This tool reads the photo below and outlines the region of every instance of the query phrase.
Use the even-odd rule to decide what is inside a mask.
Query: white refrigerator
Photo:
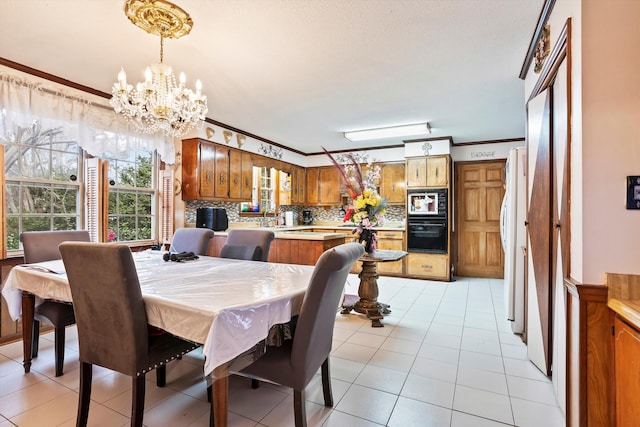
[[[526,245],[526,230],[525,225],[526,211],[526,183],[524,159],[525,147],[510,149],[506,164],[506,189],[501,210],[501,235],[504,252],[504,292],[505,310],[513,332],[519,334],[524,333],[525,323],[525,260],[524,249]]]

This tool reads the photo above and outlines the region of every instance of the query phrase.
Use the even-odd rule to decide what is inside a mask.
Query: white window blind
[[[164,169],[162,177],[162,192],[161,196],[162,200],[161,211],[161,232],[160,241],[164,244],[170,244],[173,234],[173,221],[174,199],[174,192],[173,188],[174,182],[174,173],[172,169]]]
[[[104,183],[104,170],[108,165],[108,163],[98,158],[90,158],[85,161],[85,223],[92,242],[97,242],[106,241],[105,230],[103,222],[104,215],[99,214],[106,211],[106,202],[108,195],[108,189]]]

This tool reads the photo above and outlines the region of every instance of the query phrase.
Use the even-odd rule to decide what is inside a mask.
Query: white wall
[[[583,103],[582,107],[583,203],[583,282],[588,283],[602,283],[605,272],[640,274],[638,255],[640,251],[640,210],[625,210],[626,175],[640,175],[640,79],[638,78],[640,67],[640,0],[611,0],[604,2],[583,0],[582,19],[582,87]]]
[[[506,159],[510,149],[524,146],[526,141],[511,141],[513,142],[508,142],[488,144],[483,144],[459,146],[452,146],[451,151],[452,160],[455,162],[464,161],[474,161],[493,160]]]

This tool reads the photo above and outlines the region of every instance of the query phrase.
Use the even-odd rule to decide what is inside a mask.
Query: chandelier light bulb
[[[186,84],[186,74],[185,76],[184,72],[181,72],[179,76],[179,81],[182,87],[183,86]]]
[[[121,90],[126,90],[127,85],[126,80],[126,73],[123,68],[122,66],[121,69],[119,73],[118,74],[118,80],[120,87]]]

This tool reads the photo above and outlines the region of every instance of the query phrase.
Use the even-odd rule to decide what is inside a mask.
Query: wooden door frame
[[[458,272],[458,263],[459,257],[458,250],[460,246],[459,241],[460,234],[458,232],[460,224],[459,205],[460,198],[457,191],[458,179],[457,180],[459,166],[489,163],[502,162],[506,167],[506,158],[495,158],[493,159],[459,161],[453,163],[453,182],[451,186],[450,203],[452,214],[449,216],[454,218],[453,225],[450,231],[450,245],[451,263],[453,270],[453,276],[456,276]],[[504,185],[506,177],[503,172],[502,180]]]

